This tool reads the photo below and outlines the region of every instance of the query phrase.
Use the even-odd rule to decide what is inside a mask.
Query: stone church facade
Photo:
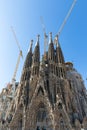
[[[41,59],[40,56],[40,46],[39,35],[34,49],[34,52],[32,52],[32,45],[33,41],[31,41],[31,44],[30,49],[27,54],[22,73],[20,82],[15,94],[15,96],[11,103],[10,107],[6,116],[6,122],[5,127],[8,127],[8,130],[87,130],[87,96],[86,91],[81,75],[73,68],[73,64],[70,62],[65,62],[61,47],[57,38],[54,46],[54,41],[52,38],[52,33],[50,33],[49,44],[48,50],[44,54]]]

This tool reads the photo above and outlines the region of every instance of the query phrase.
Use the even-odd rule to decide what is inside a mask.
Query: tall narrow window
[[[36,117],[36,121],[37,125],[36,130],[46,130],[46,124],[47,112],[44,104],[42,103],[40,103],[38,107],[38,109]]]

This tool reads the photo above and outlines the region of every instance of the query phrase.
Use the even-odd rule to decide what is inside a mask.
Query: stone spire
[[[55,59],[57,64],[58,64],[58,67],[56,67],[56,72],[58,77],[61,78],[65,78],[65,70],[64,63],[65,63],[63,54],[61,48],[61,47],[58,40],[58,35],[56,35],[55,39],[54,43],[55,41],[56,46],[56,50],[54,51],[56,51],[56,55]],[[60,65],[61,65],[61,66],[60,67]]]
[[[40,58],[40,53],[39,40],[40,35],[38,35],[37,38],[36,44],[33,55],[33,57],[32,61],[33,59],[32,64],[32,75],[38,75],[39,74],[39,70]]]
[[[52,37],[52,33],[50,32],[49,44],[48,55],[48,59],[52,61],[56,60],[55,59],[54,51],[54,47]]]
[[[33,40],[31,40],[30,44],[30,48],[26,57],[24,65],[22,74],[21,79],[22,82],[26,81],[24,80],[29,80],[31,71],[30,72],[30,68],[32,64],[32,50]]]
[[[26,57],[25,63],[24,64],[24,68],[26,68],[31,67],[32,63],[32,50],[33,40],[31,40],[30,44],[30,48]]]
[[[40,60],[40,53],[39,40],[40,34],[39,36],[38,34],[37,39],[34,51],[33,56],[33,64],[38,62],[39,64]]]
[[[56,59],[57,63],[59,63],[64,64],[65,60],[64,62],[64,57],[58,40],[58,36],[57,34],[55,38],[56,44]]]

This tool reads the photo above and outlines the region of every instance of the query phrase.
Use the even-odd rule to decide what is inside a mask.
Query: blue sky
[[[32,38],[34,40],[34,44],[33,47],[35,45],[36,39],[37,34],[40,34],[40,42],[41,52],[43,52],[43,47],[44,45],[43,40],[44,36],[43,35],[43,31],[40,19],[40,15],[41,16],[43,17],[46,30],[47,33],[52,32],[53,34],[53,38],[58,32],[59,28],[61,25],[73,1],[74,0],[0,0],[0,91],[7,83],[11,81],[15,68],[17,60],[19,53],[19,51],[10,27],[13,26],[15,31],[22,50],[23,52],[23,60],[21,59],[16,78],[17,81],[19,81],[21,74],[24,61],[29,47],[29,43]],[[87,0],[77,0],[77,2],[66,24],[63,29],[59,38],[60,43],[62,48],[65,59],[65,61],[70,61],[74,63],[74,66],[82,76],[85,83],[87,87],[87,83],[86,79],[87,75]]]

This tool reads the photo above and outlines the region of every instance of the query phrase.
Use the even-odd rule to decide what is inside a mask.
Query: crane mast
[[[49,37],[46,35],[46,33],[45,26],[43,21],[43,17],[40,17],[43,30],[44,34],[44,58],[46,58],[46,48],[48,44],[47,38]]]
[[[15,33],[13,27],[11,27],[12,32],[16,41],[16,43],[19,49],[19,53],[16,65],[13,76],[12,81],[12,85],[13,93],[14,95],[15,90],[15,86],[16,76],[18,68],[20,61],[21,56],[23,59],[22,49],[21,51],[20,46]]]

